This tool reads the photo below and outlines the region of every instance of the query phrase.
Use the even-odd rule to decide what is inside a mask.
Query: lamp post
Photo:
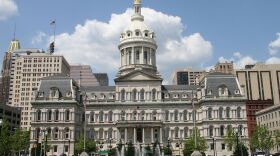
[[[44,156],[46,156],[46,153],[47,149],[46,151],[47,145],[47,143],[48,131],[45,131],[44,134],[45,141],[44,142]]]
[[[236,138],[237,146],[236,146],[237,148],[239,144],[240,144],[240,148],[241,156],[243,156],[242,143],[240,139],[240,143],[239,142],[239,135],[241,139],[241,136],[242,137],[239,132],[238,130],[236,133]]]
[[[107,155],[111,156],[111,151],[112,147],[111,143],[112,139],[110,137],[109,142],[109,147],[108,145],[109,150],[109,154]]]
[[[212,137],[213,142],[213,146],[214,156],[216,156],[216,138],[214,137]]]
[[[168,138],[168,142],[167,146],[168,150],[168,155],[170,156],[171,155],[170,142],[170,138]]]
[[[88,98],[86,94],[86,92],[84,96],[83,94],[83,102],[82,100],[84,107],[84,114],[85,118],[84,125],[84,153],[86,149],[86,124],[87,120],[86,115],[86,110],[87,98]]]
[[[181,151],[182,147],[181,146],[183,141],[182,140],[181,138],[179,141],[179,142],[176,143],[176,147],[180,148],[179,149],[179,155],[181,156]]]
[[[196,115],[195,111],[196,111],[194,104],[194,100],[196,100],[196,98],[194,98],[194,94],[192,90],[191,101],[191,102],[193,109],[193,120],[194,134],[195,148],[194,152],[190,155],[193,156],[202,156],[202,155],[197,149],[197,136],[196,132],[197,134],[196,129]]]
[[[70,138],[68,141],[68,156],[70,156]]]

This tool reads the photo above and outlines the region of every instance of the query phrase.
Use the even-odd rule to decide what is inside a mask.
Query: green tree
[[[152,156],[153,153],[152,152],[150,145],[148,144],[149,145],[145,147],[145,155],[148,156]]]
[[[207,148],[207,144],[204,138],[202,137],[201,136],[197,128],[195,130],[196,134],[196,136],[194,132],[191,137],[186,140],[184,144],[184,148],[183,152],[185,156],[189,156],[194,152],[192,151],[197,150],[204,155],[204,151],[205,152]],[[195,149],[195,135],[196,137],[197,146]]]
[[[3,118],[2,128],[1,126],[0,141],[0,155],[3,155],[4,156],[9,154],[12,149],[11,148],[11,141],[9,131],[9,126],[6,120],[4,119]]]
[[[248,149],[243,143],[238,143],[236,147],[235,148],[234,153],[233,151],[233,156],[241,156],[241,155],[245,156],[249,156]]]
[[[134,147],[131,141],[130,143],[129,141],[127,149],[127,154],[125,155],[130,156],[134,156],[135,150],[134,151]]]
[[[251,139],[251,147],[253,150],[254,151],[259,150],[264,152],[269,151],[272,147],[273,149],[274,143],[272,137],[272,136],[268,130],[265,126],[258,126],[260,125],[256,126]]]
[[[82,134],[79,139],[75,144],[75,154],[79,154],[83,152],[84,150],[84,137]],[[85,150],[87,153],[92,152],[96,152],[97,147],[96,146],[96,142],[94,140],[86,139],[86,148]]]
[[[26,152],[28,150],[29,146],[30,135],[30,131],[23,131],[19,128],[17,128],[14,133],[11,137],[11,146],[13,153],[18,153],[22,151]]]
[[[224,139],[226,145],[227,145],[228,150],[232,151],[234,147],[235,147],[237,142],[236,139],[237,138],[236,134],[233,129],[232,127],[229,127],[227,130],[225,137],[225,141]]]
[[[275,131],[274,135],[275,139],[275,146],[277,147],[277,151],[279,151],[278,147],[280,146],[280,130],[276,130],[278,131]]]

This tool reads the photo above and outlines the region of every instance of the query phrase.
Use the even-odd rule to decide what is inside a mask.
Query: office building
[[[206,71],[192,70],[192,68],[187,68],[183,69],[177,69],[172,75],[172,81],[171,79],[173,85],[198,85],[200,81],[207,73]]]
[[[74,79],[78,84],[80,86],[99,86],[99,82],[92,71],[91,67],[88,65],[71,65],[70,68],[70,77]]]

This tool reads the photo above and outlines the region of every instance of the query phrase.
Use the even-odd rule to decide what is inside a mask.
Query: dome
[[[137,31],[144,32],[146,31],[151,32],[151,30],[143,21],[139,21],[138,20],[130,22],[129,26],[125,29],[124,33],[125,33],[129,31],[133,32]]]

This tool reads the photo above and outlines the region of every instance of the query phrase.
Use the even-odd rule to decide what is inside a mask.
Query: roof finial
[[[134,20],[138,20],[143,21],[144,19],[144,18],[141,14],[141,0],[134,0],[134,15],[132,17],[132,22]]]
[[[141,4],[141,0],[134,0],[134,4]]]

